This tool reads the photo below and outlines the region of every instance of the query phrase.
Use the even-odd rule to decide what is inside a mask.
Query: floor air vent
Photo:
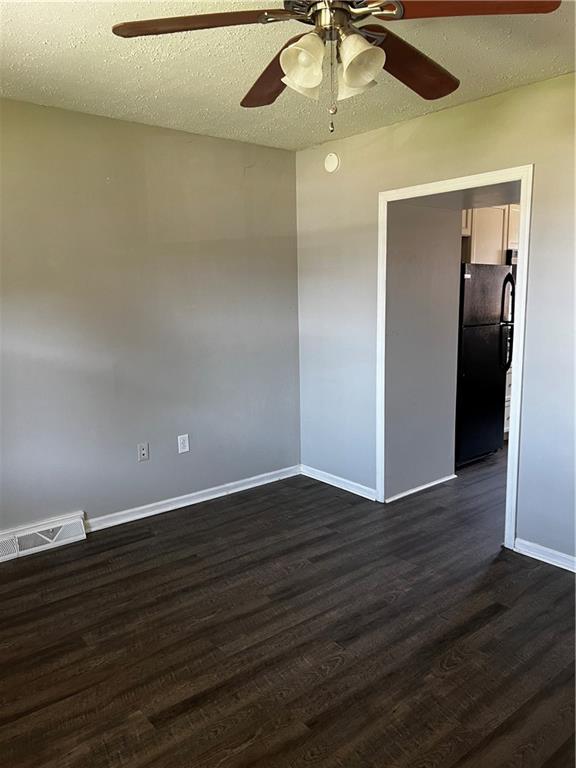
[[[53,519],[30,526],[0,532],[0,561],[19,557],[53,548],[84,539],[86,535],[83,521],[84,515],[80,512],[57,519]]]
[[[0,561],[12,559],[18,557],[18,552],[17,543],[15,537],[10,538],[6,538],[0,539]]]

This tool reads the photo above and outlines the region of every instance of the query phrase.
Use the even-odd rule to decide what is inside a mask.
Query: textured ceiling
[[[121,39],[111,34],[111,25],[125,20],[251,8],[282,7],[280,0],[160,2],[115,2],[0,0],[1,92],[6,97],[89,113],[295,150],[328,140],[326,113],[321,106],[287,90],[272,107],[245,111],[238,104],[257,76],[287,38],[308,28],[294,21],[264,26],[241,27],[136,39]],[[462,84],[457,92],[436,102],[425,102],[383,71],[378,86],[363,95],[343,103],[337,117],[335,138],[352,135],[574,70],[574,1],[567,0],[559,11],[546,15],[403,21],[394,23],[393,30],[460,77]]]

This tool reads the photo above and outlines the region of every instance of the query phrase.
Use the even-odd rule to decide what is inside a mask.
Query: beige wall
[[[290,465],[299,462],[297,285],[295,253],[294,154],[13,102],[2,102],[1,147],[2,362],[0,528],[81,509],[94,517]],[[566,76],[303,152],[297,155],[300,330],[301,459],[304,463],[372,488],[375,482],[377,196],[382,190],[534,162],[535,175],[519,493],[519,537],[565,552],[573,551],[574,383],[573,76]],[[330,177],[322,168],[327,148],[341,155],[341,170]],[[137,464],[135,446],[140,441],[151,442],[151,462]],[[191,434],[191,453],[176,454],[176,435]]]
[[[2,404],[0,529],[81,509],[95,517],[296,464],[299,459],[297,287],[295,223],[295,174],[293,153],[7,101],[1,108]],[[150,441],[150,462],[137,464],[136,443]],[[189,432],[191,452],[177,454],[177,435]]]
[[[534,164],[534,186],[521,435],[517,536],[568,554],[574,551],[574,75],[567,75],[369,133],[302,151],[297,156],[299,267],[302,462],[369,487],[375,488],[376,291],[378,226],[378,195],[380,191],[526,164]],[[322,163],[328,150],[340,154],[341,168],[335,175],[326,174]]]

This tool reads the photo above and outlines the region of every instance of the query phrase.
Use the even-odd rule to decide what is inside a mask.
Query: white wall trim
[[[323,471],[301,464],[300,469],[301,474],[305,476],[333,486],[373,501],[376,499],[376,490],[370,488]]]
[[[207,501],[287,478],[302,475],[336,487],[372,501],[376,500],[376,490],[314,468],[303,464],[290,467],[159,502],[91,519],[84,525],[88,533]],[[576,572],[576,557],[568,555],[528,541],[516,538],[512,549],[519,553],[572,572]],[[19,535],[23,535],[77,521],[84,521],[84,512],[75,512],[42,521],[0,530],[0,541],[15,541]],[[456,478],[456,475],[451,475],[409,490],[386,499],[386,504]],[[24,553],[18,553],[17,546],[14,554],[0,555],[0,562],[53,547],[53,543]],[[84,539],[85,535],[61,542],[65,544]]]
[[[334,486],[371,500],[375,500],[375,490],[313,468],[300,464],[184,495],[133,508],[127,509],[106,515],[89,518],[85,521],[85,531],[89,533],[182,508],[299,475],[303,475]],[[26,525],[0,531],[0,540],[15,540],[17,536],[60,525],[80,519],[84,522],[84,512],[77,512]],[[16,547],[16,553],[4,556],[0,555],[0,561],[10,559],[18,556]]]
[[[378,263],[377,268],[377,320],[376,379],[376,500],[385,503],[385,398],[386,366],[386,307],[387,285],[387,250],[388,228],[388,199],[382,192],[379,197]]]
[[[452,474],[428,483],[408,490],[384,499],[386,503],[390,503],[408,496],[430,488],[454,479],[458,476],[456,474]]]
[[[519,255],[516,278],[516,288],[514,342],[512,361],[513,372],[510,405],[510,423],[508,439],[507,484],[506,489],[505,546],[511,549],[515,544],[517,525],[517,505],[521,427],[521,412],[522,404],[527,295],[528,285],[529,249],[533,182],[533,165],[524,167],[524,173],[521,179],[520,222]]]
[[[523,539],[516,538],[513,549],[516,552],[564,569],[572,572],[576,572],[576,557],[565,554],[560,552]]]
[[[92,532],[181,508],[193,505],[280,480],[301,474],[299,465],[293,466],[255,476],[173,498],[101,516],[88,519],[86,528],[88,532]]]
[[[508,452],[506,506],[504,543],[507,548],[514,549],[516,539],[519,456],[525,337],[531,207],[533,179],[533,165],[527,165],[381,192],[379,196],[379,225],[377,303],[376,439],[376,499],[382,503],[385,499],[385,431],[386,305],[387,235],[388,203],[395,201],[509,182],[519,181],[521,186],[519,261],[516,285],[516,312],[515,335],[512,364],[515,373],[512,385]]]

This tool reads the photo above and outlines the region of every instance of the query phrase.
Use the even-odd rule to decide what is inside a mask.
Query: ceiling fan
[[[407,19],[461,16],[550,13],[562,5],[560,0],[285,0],[283,9],[249,10],[127,22],[113,26],[114,34],[127,38],[242,25],[275,23],[293,20],[312,26],[313,30],[290,39],[265,69],[241,102],[245,108],[262,107],[274,103],[287,86],[312,99],[318,99],[326,50],[329,50],[331,99],[330,114],[337,113],[337,102],[363,92],[375,84],[375,77],[382,68],[426,100],[439,99],[455,91],[460,84],[458,79],[437,63],[390,31],[384,23]]]

